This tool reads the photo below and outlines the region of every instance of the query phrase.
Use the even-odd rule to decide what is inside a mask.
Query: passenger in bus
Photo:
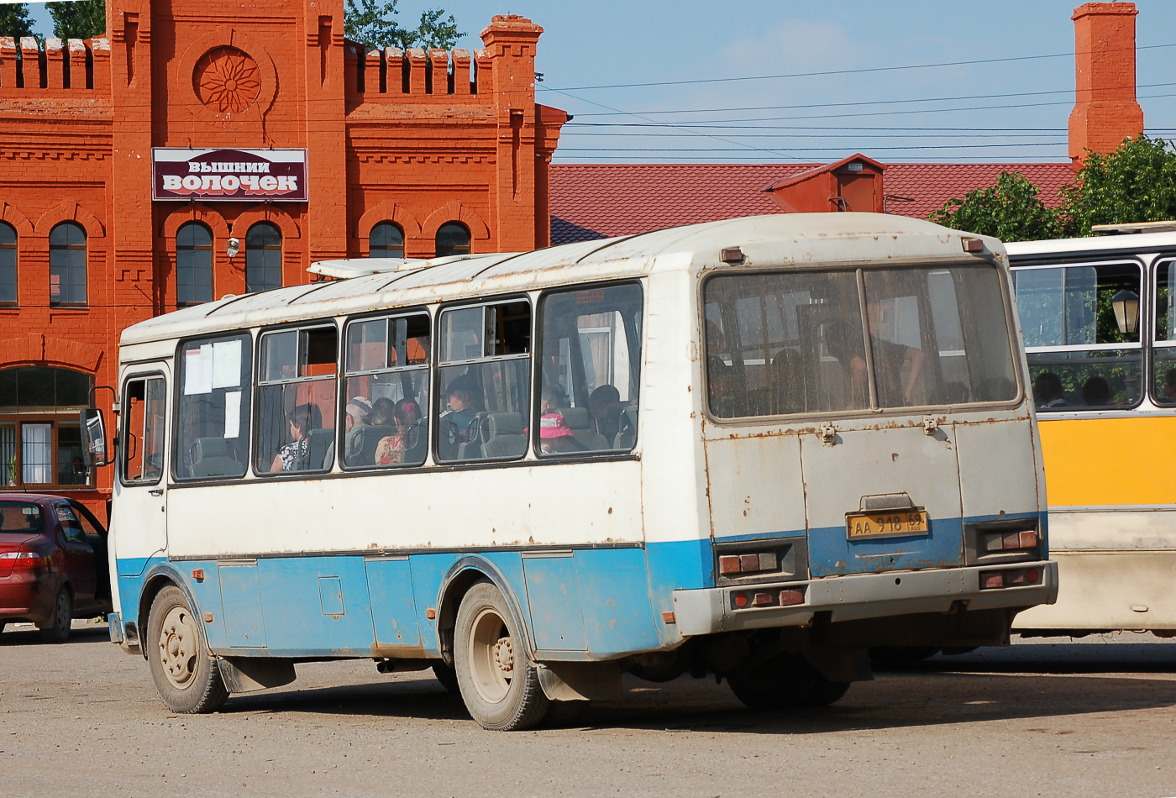
[[[317,405],[312,403],[303,403],[295,406],[287,415],[287,420],[291,442],[282,446],[279,450],[271,466],[270,471],[295,471],[304,470],[310,467],[309,458],[310,451],[309,436],[311,432],[322,427],[322,415]]]
[[[588,400],[588,409],[597,432],[605,438],[611,446],[619,430],[621,413],[623,409],[618,389],[614,386],[608,383],[599,386],[590,393]]]
[[[1176,369],[1169,369],[1165,374],[1164,384],[1162,390],[1164,397],[1170,402],[1176,402]]]
[[[576,439],[573,431],[568,425],[562,414],[556,411],[541,414],[539,435],[541,452],[545,454],[558,454],[585,451],[585,446]]]
[[[369,417],[374,409],[372,404],[365,396],[355,396],[346,404],[345,423],[345,459],[347,463],[355,462],[362,446],[362,427],[370,423]]]
[[[1084,384],[1082,390],[1083,402],[1086,406],[1097,407],[1103,407],[1111,405],[1111,389],[1109,383],[1103,376],[1091,376]]]
[[[381,439],[376,446],[375,459],[377,465],[392,465],[404,462],[406,451],[412,448],[416,442],[411,436],[420,432],[417,423],[423,418],[418,404],[410,399],[401,399],[393,405],[391,423],[396,428],[396,432]]]
[[[912,404],[915,389],[919,381],[926,355],[923,350],[890,340],[895,335],[885,307],[880,301],[867,304],[867,318],[880,406],[886,407],[903,406]],[[865,360],[860,358],[853,362],[853,368],[864,374],[866,367]],[[902,379],[904,367],[906,371],[906,378]]]
[[[808,409],[808,402],[810,394],[811,370],[803,355],[794,349],[783,349],[778,352],[772,361],[768,377],[768,405],[767,412],[771,414],[784,414],[804,412]]]
[[[1034,382],[1033,392],[1036,405],[1040,409],[1068,406],[1071,404],[1065,399],[1062,384],[1058,375],[1051,371],[1041,371]]]
[[[479,409],[473,391],[466,387],[467,382],[462,382],[463,378],[459,377],[451,383],[446,392],[446,411],[440,415],[444,423],[445,435],[450,443],[462,443],[470,440],[475,434],[475,426]],[[459,387],[453,387],[459,382]]]

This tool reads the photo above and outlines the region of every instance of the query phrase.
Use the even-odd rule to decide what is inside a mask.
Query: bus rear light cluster
[[[773,571],[778,570],[777,555],[773,552],[753,553],[725,555],[719,557],[719,573],[724,576]]]
[[[1012,551],[1034,549],[1038,546],[1038,536],[1036,530],[1028,530],[1024,531],[1000,532],[990,533],[985,536],[985,551],[990,552]]]
[[[1026,568],[1028,569],[1009,570],[990,572],[981,572],[980,577],[980,586],[981,590],[1034,585],[1041,583],[1041,571],[1037,568]]]
[[[803,589],[785,589],[777,591],[739,591],[731,593],[731,601],[734,609],[743,609],[751,607],[792,606],[803,604],[805,598]]]

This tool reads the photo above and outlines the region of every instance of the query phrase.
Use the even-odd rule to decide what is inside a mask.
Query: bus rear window
[[[1006,303],[1001,291],[999,271],[987,266],[855,270],[717,276],[704,286],[707,395],[712,415],[729,418],[909,407],[1012,400],[1018,395]]]

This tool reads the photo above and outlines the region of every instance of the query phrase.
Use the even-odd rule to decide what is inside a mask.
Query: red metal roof
[[[820,164],[587,164],[555,165],[551,166],[551,215],[553,244],[632,234],[679,225],[780,211],[766,187],[824,165]],[[1057,206],[1060,188],[1072,181],[1074,173],[1069,162],[1040,164],[997,163],[983,164],[913,163],[885,164],[885,188],[887,212],[924,219],[950,199],[962,196],[970,190],[992,186],[1002,171],[1019,172],[1042,190],[1040,196],[1047,206]]]

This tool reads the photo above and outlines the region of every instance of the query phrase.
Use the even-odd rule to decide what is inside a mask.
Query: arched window
[[[449,222],[441,226],[436,235],[435,252],[438,257],[451,255],[466,254],[471,253],[471,237],[468,228],[463,224],[456,222]]]
[[[0,486],[57,485],[90,486],[92,477],[82,462],[82,433],[78,420],[78,410],[87,406],[93,381],[90,375],[73,370],[47,367],[18,367],[0,370]]]
[[[0,304],[14,304],[18,302],[17,287],[17,237],[15,229],[9,224],[0,222]]]
[[[396,224],[389,222],[380,222],[372,228],[369,239],[369,256],[375,258],[404,258],[404,238],[403,231]]]
[[[272,223],[260,222],[251,226],[246,235],[246,291],[252,293],[282,286],[281,264],[282,260],[282,238],[280,230]]]
[[[53,227],[49,236],[50,274],[50,305],[75,304],[85,304],[87,300],[87,265],[86,236],[85,230],[79,224],[72,222],[62,222]]]
[[[187,222],[180,227],[176,235],[176,257],[177,305],[182,306],[197,304],[209,301],[213,298],[212,289],[212,233],[205,225],[195,222]]]

